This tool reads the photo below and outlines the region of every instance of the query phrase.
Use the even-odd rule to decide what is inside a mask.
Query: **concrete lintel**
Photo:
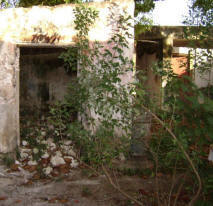
[[[25,47],[40,48],[66,48],[73,47],[75,46],[75,42],[67,43],[54,44],[46,43],[36,43],[18,42],[20,43],[16,43],[17,47]]]

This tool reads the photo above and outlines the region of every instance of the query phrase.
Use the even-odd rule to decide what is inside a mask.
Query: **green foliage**
[[[60,55],[59,58],[63,59],[64,63],[64,68],[66,69],[67,73],[69,73],[73,71],[77,71],[77,62],[78,48],[76,47],[72,47],[68,48],[68,50]]]
[[[5,8],[16,7],[18,4],[18,0],[0,0],[0,8]]]
[[[197,8],[201,10],[201,11],[205,13],[211,11],[212,11],[213,7],[213,1],[211,0],[194,0],[193,3],[193,7],[194,9]]]
[[[129,144],[129,140],[131,121],[131,90],[130,86],[122,84],[121,79],[121,75],[133,69],[133,63],[124,54],[124,49],[128,48],[128,43],[126,38],[131,36],[128,32],[130,16],[121,16],[117,19],[113,19],[117,15],[114,15],[114,8],[111,8],[111,17],[115,22],[114,28],[118,28],[113,33],[111,39],[106,43],[108,47],[98,42],[89,43],[88,34],[90,27],[94,24],[95,20],[98,16],[97,12],[91,8],[81,5],[75,8],[75,29],[78,30],[76,48],[78,48],[78,76],[77,81],[71,82],[69,94],[66,99],[66,104],[70,106],[74,111],[78,112],[79,117],[79,121],[69,124],[69,132],[72,138],[80,150],[82,159],[87,162],[97,166],[106,163],[110,163],[112,159],[116,158],[120,152],[124,151]],[[70,50],[60,56],[65,59],[64,60],[72,65],[72,51]]]
[[[164,80],[168,81],[164,89],[165,93],[163,109],[154,107],[150,109],[157,111],[156,113],[166,126],[172,130],[185,150],[189,155],[198,171],[203,181],[203,193],[209,197],[212,195],[209,189],[213,187],[211,173],[213,168],[208,162],[207,158],[209,145],[212,144],[213,140],[212,133],[213,135],[213,102],[208,96],[203,94],[201,90],[194,85],[192,78],[188,76],[179,77],[172,72],[171,68],[167,64],[168,69],[156,68],[154,71],[159,75],[161,75]],[[177,142],[172,139],[165,129],[158,125],[160,127],[152,134],[151,145],[152,151],[157,156],[159,168],[164,171],[172,171],[176,169],[183,172],[191,169],[189,166],[188,162],[178,146]]]
[[[21,7],[29,7],[37,5],[52,6],[58,5],[60,4],[75,3],[79,3],[82,1],[78,0],[20,0],[19,5]]]
[[[140,13],[144,13],[148,12],[153,9],[154,9],[155,5],[154,1],[155,2],[160,0],[135,0],[135,6],[136,4],[135,12],[135,16],[136,16]]]
[[[135,0],[135,10],[134,14],[136,18],[135,19],[135,39],[137,40],[138,35],[139,35],[144,32],[150,30],[153,23],[152,19],[143,14],[149,12],[154,9],[155,5],[155,2],[159,0]]]
[[[68,104],[64,102],[58,102],[51,106],[50,109],[50,115],[48,119],[48,121],[54,128],[54,137],[53,135],[54,140],[56,143],[58,142],[67,136],[68,123],[69,125],[73,120],[74,117],[75,119],[75,114],[69,104]]]
[[[10,154],[4,154],[2,160],[3,164],[7,166],[8,167],[9,167],[15,163],[15,159],[13,157],[12,158]]]
[[[213,106],[212,95],[211,74],[213,58],[212,52],[209,48],[209,44],[213,44],[209,39],[212,34],[213,16],[211,1],[192,1],[192,5],[190,10],[190,14],[184,23],[194,26],[186,28],[185,34],[187,39],[191,40],[191,47],[190,56],[192,59],[190,62],[193,68],[194,72],[198,72],[202,78],[206,77],[207,87],[199,89],[193,82],[193,76],[180,76],[175,75],[169,62],[158,63],[153,66],[153,71],[165,81],[167,85],[163,88],[164,98],[162,108],[155,104],[151,98],[147,98],[147,91],[141,85],[137,86],[137,95],[136,108],[140,108],[141,102],[152,111],[163,121],[164,125],[172,131],[192,160],[201,178],[203,189],[200,198],[196,204],[199,205],[211,205],[213,200],[212,197],[213,179],[212,175],[213,166],[207,159],[209,150],[209,146],[213,143]],[[181,172],[190,171],[190,179],[194,184],[190,185],[184,184],[189,186],[192,194],[197,186],[196,179],[184,155],[181,151],[176,141],[174,141],[162,125],[154,120],[152,122],[152,132],[150,144],[151,151],[156,161],[156,167],[162,171],[167,172],[179,171]],[[197,50],[197,40],[199,40],[199,45],[207,49]]]

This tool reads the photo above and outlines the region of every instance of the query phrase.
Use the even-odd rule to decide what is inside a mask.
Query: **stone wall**
[[[15,149],[19,143],[19,49],[14,45],[9,43],[1,42],[0,45],[0,152],[9,152]]]
[[[74,28],[74,13],[73,11],[76,6],[75,4],[67,4],[53,7],[37,6],[30,8],[13,8],[0,11],[0,64],[0,152],[11,152],[19,143],[19,68],[19,47],[56,47],[60,47],[74,45],[76,40],[76,32]],[[127,15],[134,16],[134,0],[113,0],[111,1],[96,3],[88,3],[88,6],[93,7],[99,11],[99,17],[96,21],[94,26],[90,30],[89,35],[89,39],[91,43],[97,40],[107,47],[106,43],[111,36],[116,24],[116,15],[124,14],[124,9]],[[133,58],[134,46],[134,37],[132,37],[128,39],[129,49],[125,49],[125,55],[130,58]],[[132,81],[133,77],[132,73],[130,72],[122,77],[123,82],[126,83]],[[134,29],[130,27],[129,32],[134,36]],[[112,11],[116,14],[115,16],[111,17]]]

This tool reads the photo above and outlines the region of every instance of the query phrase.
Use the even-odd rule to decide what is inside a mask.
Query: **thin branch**
[[[155,178],[156,189],[157,197],[158,205],[160,205],[160,199],[159,195],[160,191],[158,177],[157,178],[158,168],[158,164],[159,166],[158,161],[159,163],[158,159],[158,154],[161,143],[162,140],[160,138],[160,141],[158,145],[157,152],[156,153],[157,155],[155,155],[155,161],[156,165],[155,170],[155,175],[156,173]]]
[[[200,192],[201,192],[202,186],[201,179],[198,172],[195,167],[191,159],[185,150],[182,145],[179,141],[175,135],[171,130],[172,129],[169,129],[161,119],[149,109],[146,107],[142,105],[141,106],[148,112],[161,124],[172,137],[177,143],[178,146],[182,151],[187,160],[191,166],[197,178],[198,182],[198,188],[197,192],[188,205],[191,206],[193,206],[195,202],[199,196]]]
[[[76,156],[71,156],[74,158],[79,161],[79,163],[83,164],[83,165],[94,172],[97,176],[101,176],[101,173],[100,173],[95,169],[86,163],[81,160],[81,159]]]
[[[136,203],[140,206],[144,206],[143,204],[134,198],[127,194],[127,193],[120,189],[121,188],[116,185],[115,184],[112,180],[112,179],[109,174],[107,170],[104,166],[103,164],[102,167],[102,168],[108,180],[113,187],[117,190],[124,196],[130,200],[134,201]]]
[[[175,165],[172,177],[172,181],[169,194],[168,202],[168,206],[170,206],[172,193],[175,186],[176,180],[175,182],[176,173],[177,159],[176,157]]]
[[[183,177],[183,179],[178,189],[176,197],[174,201],[174,202],[173,206],[176,206],[177,201],[183,186],[187,175],[189,173],[186,172]]]

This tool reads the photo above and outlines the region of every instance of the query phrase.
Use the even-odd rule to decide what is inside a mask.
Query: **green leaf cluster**
[[[49,6],[53,6],[61,4],[74,3],[79,3],[82,1],[78,0],[20,0],[19,2],[19,6],[22,7],[29,7],[37,5]]]
[[[115,14],[116,10],[116,4],[109,8],[111,12],[109,18],[111,18],[115,24],[111,39],[105,43],[97,42],[90,42],[88,38],[88,33],[98,17],[98,12],[94,9],[82,4],[74,9],[75,17],[75,29],[78,31],[77,36],[77,42],[75,47],[78,51],[76,56],[78,64],[78,78],[70,84],[69,93],[66,98],[66,104],[73,108],[77,112],[79,117],[77,121],[68,125],[68,130],[72,139],[78,147],[80,151],[83,160],[91,164],[98,166],[102,164],[110,164],[113,159],[119,156],[119,152],[125,152],[129,144],[132,113],[131,91],[131,85],[123,84],[121,78],[126,72],[132,72],[133,68],[133,63],[123,51],[129,47],[127,39],[131,37],[129,33],[131,18],[127,14],[119,15]],[[73,55],[73,49],[70,49],[60,56],[69,64],[72,70]]]

